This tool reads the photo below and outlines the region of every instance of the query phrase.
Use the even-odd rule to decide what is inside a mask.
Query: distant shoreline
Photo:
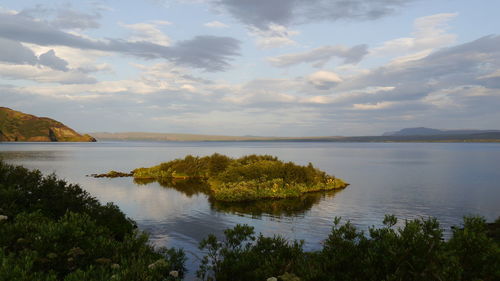
[[[135,132],[131,133],[91,133],[99,141],[159,141],[182,142],[188,142],[192,141],[199,142],[347,142],[370,143],[391,143],[395,142],[420,143],[434,142],[449,143],[461,143],[465,142],[476,143],[500,143],[500,133],[498,132],[461,135],[439,135],[417,136],[359,136],[345,137],[341,136],[321,137],[263,137],[227,136],[202,135],[188,134],[173,134],[151,133],[144,133]]]

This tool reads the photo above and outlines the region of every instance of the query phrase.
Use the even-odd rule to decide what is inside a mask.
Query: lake
[[[445,233],[449,235],[451,226],[460,224],[464,215],[482,215],[488,220],[495,220],[500,214],[500,144],[464,143],[339,143],[317,142],[100,142],[96,143],[0,143],[0,157],[9,162],[40,170],[45,173],[54,173],[72,183],[76,183],[103,202],[114,202],[144,230],[150,233],[151,242],[157,245],[185,248],[189,259],[187,266],[192,277],[197,267],[197,257],[202,257],[197,247],[199,241],[211,233],[221,236],[223,230],[242,223],[254,226],[256,231],[268,235],[280,234],[290,239],[305,239],[305,249],[318,249],[331,230],[333,218],[337,216],[350,220],[357,226],[365,230],[372,225],[380,226],[385,214],[393,214],[402,219],[409,219],[432,216],[438,218]],[[251,154],[268,154],[276,156],[283,160],[305,165],[311,162],[317,167],[350,183],[346,189],[336,192],[310,194],[298,200],[260,202],[251,204],[221,204],[209,201],[206,195],[187,188],[183,191],[161,186],[157,183],[142,185],[135,184],[132,178],[96,179],[85,175],[115,170],[127,172],[135,168],[151,166],[190,154],[201,156],[209,155],[215,152],[235,157]]]

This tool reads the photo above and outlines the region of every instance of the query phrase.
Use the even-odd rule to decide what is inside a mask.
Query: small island
[[[133,170],[130,174],[115,172],[92,176],[101,177],[133,176],[135,180],[154,180],[160,182],[166,182],[174,180],[198,180],[207,182],[210,190],[209,195],[215,200],[227,202],[234,202],[253,201],[261,199],[273,199],[296,198],[306,193],[342,189],[349,185],[341,179],[328,174],[316,168],[310,163],[306,166],[297,165],[291,162],[286,163],[273,156],[267,155],[250,155],[235,159],[216,153],[210,156],[198,157],[189,155],[182,159],[178,159],[148,168],[140,168]]]

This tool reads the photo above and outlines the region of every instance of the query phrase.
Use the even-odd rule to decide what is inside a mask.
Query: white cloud
[[[433,50],[429,49],[408,55],[398,57],[394,59],[389,63],[394,65],[407,63],[407,62],[419,60],[426,57],[430,54],[431,54]]]
[[[299,31],[290,30],[286,27],[282,25],[274,24],[270,24],[267,29],[262,29],[254,27],[249,27],[251,35],[256,38],[256,42],[257,46],[264,49],[281,47],[289,45],[293,45],[297,43],[290,38],[299,34]]]
[[[412,33],[412,37],[406,37],[390,40],[385,42],[380,46],[370,50],[370,55],[377,56],[388,56],[392,57],[397,56],[404,56],[395,60],[397,62],[403,62],[411,60],[417,60],[427,55],[436,49],[453,44],[456,40],[456,35],[447,33],[449,21],[458,15],[457,13],[443,13],[417,18],[414,22],[414,32]]]
[[[340,45],[335,45],[333,46],[324,46],[310,50],[310,51],[299,53],[288,54],[267,58],[268,62],[277,67],[287,67],[303,63],[309,63],[316,67],[322,67],[332,59],[335,58],[339,58],[343,60],[343,64],[354,64],[359,62],[367,53],[367,45],[359,45],[351,47]]]
[[[168,43],[168,37],[162,33],[157,33],[155,24],[147,24],[129,25],[131,29],[138,30],[137,41],[127,41],[120,38],[92,39],[70,33],[52,26],[48,23],[25,15],[0,13],[0,23],[5,23],[0,25],[0,37],[24,43],[29,43],[47,46],[62,45],[81,49],[105,51],[120,54],[131,55],[138,58],[147,59],[163,59],[182,65],[203,69],[210,72],[225,71],[230,65],[230,61],[239,55],[240,41],[234,38],[226,36],[200,35],[186,40],[176,42],[173,46],[160,45],[147,40],[155,40],[163,44]]]
[[[210,21],[212,22],[208,22],[203,25],[210,28],[228,28],[229,26],[219,21]]]
[[[190,92],[196,92],[196,88],[193,86],[189,84],[185,84],[181,86],[180,89],[186,90]]]
[[[331,88],[337,84],[342,82],[342,80],[339,76],[339,75],[333,72],[325,71],[318,71],[308,76],[308,81],[318,89],[322,90],[326,90]]]
[[[158,27],[158,25],[162,25],[169,24],[169,22],[160,22],[156,21],[153,23],[147,23],[125,24],[120,24],[124,27],[132,31],[132,35],[129,38],[130,41],[135,42],[139,42],[143,41],[150,42],[160,45],[165,46],[170,46],[171,42],[171,39],[161,31]]]
[[[68,68],[73,69],[77,69],[85,73],[87,72],[106,71],[111,70],[111,65],[107,63],[99,63],[97,62],[104,58],[109,58],[113,55],[108,52],[93,50],[86,50],[64,46],[42,46],[34,44],[30,44],[24,43],[24,44],[34,51],[37,56],[39,56],[50,51],[50,50],[54,50],[57,56],[65,60],[68,64]]]
[[[431,92],[422,99],[423,102],[429,104],[438,108],[443,109],[464,108],[467,103],[467,99],[472,98],[491,97],[500,96],[500,91],[493,89],[487,88],[483,86],[473,85],[461,85],[461,86],[446,88],[448,89],[441,89]]]
[[[482,79],[495,78],[500,78],[500,69],[497,70],[491,73],[478,77],[478,79]]]
[[[330,104],[332,105],[337,104],[340,106],[349,105],[350,107],[354,101],[368,99],[376,97],[382,97],[391,91],[395,89],[395,87],[368,87],[364,88],[359,88],[352,90],[340,92],[334,92],[327,95],[318,95],[301,98],[300,101],[301,103],[324,104]]]
[[[4,13],[14,15],[18,13],[18,11],[5,8],[0,6],[0,13]]]
[[[91,84],[96,82],[96,79],[78,71],[62,71],[53,69],[48,67],[27,65],[0,64],[0,76],[17,80],[29,80],[44,83],[78,84]],[[61,86],[53,86],[57,88]],[[33,87],[37,88],[38,86]]]
[[[397,103],[393,102],[385,101],[383,102],[372,103],[360,104],[353,104],[353,109],[360,110],[376,110],[385,109],[393,106]]]
[[[26,79],[41,82],[61,83],[64,85],[34,85],[19,87],[25,92],[38,95],[57,97],[80,97],[84,96],[90,99],[103,99],[108,98],[112,95],[124,93],[140,96],[145,95],[155,94],[163,92],[175,92],[187,94],[205,95],[204,83],[194,78],[190,78],[188,69],[177,67],[170,63],[160,63],[150,66],[140,65],[138,64],[132,65],[143,71],[137,79],[98,81],[81,73],[56,71],[48,68],[43,68],[26,65],[17,66],[15,65],[4,65],[0,64],[0,74],[14,79]]]

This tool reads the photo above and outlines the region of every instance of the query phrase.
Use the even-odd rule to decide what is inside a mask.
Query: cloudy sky
[[[134,131],[236,135],[291,136],[373,135],[406,127],[422,126],[453,129],[465,128],[500,129],[500,0],[227,0],[55,1],[3,0],[0,4],[0,105],[32,114],[54,118],[81,132],[109,131],[114,132]]]

